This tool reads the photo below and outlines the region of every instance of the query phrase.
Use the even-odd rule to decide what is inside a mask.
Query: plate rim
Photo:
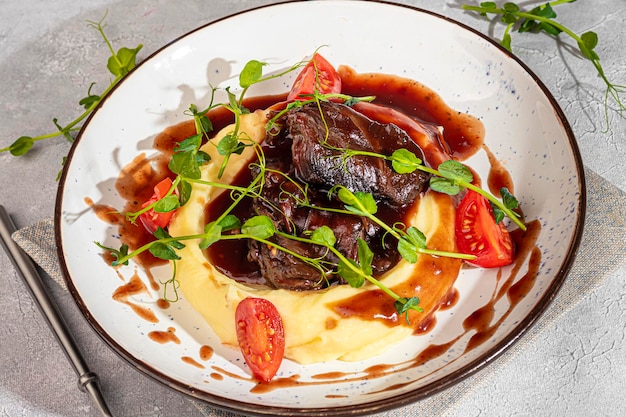
[[[428,385],[391,397],[350,406],[304,408],[300,407],[270,406],[260,407],[256,404],[244,402],[195,389],[165,374],[132,355],[110,336],[94,318],[74,285],[65,260],[61,235],[62,204],[68,172],[76,149],[85,131],[93,117],[117,88],[124,84],[125,79],[164,50],[192,34],[222,21],[244,14],[267,8],[278,8],[286,4],[310,2],[310,0],[290,0],[250,8],[210,21],[191,30],[162,45],[140,62],[109,93],[98,105],[85,121],[71,146],[59,180],[54,208],[54,230],[57,256],[64,281],[75,303],[92,329],[120,358],[146,376],[176,391],[226,411],[257,416],[290,416],[296,413],[311,416],[325,416],[364,415],[402,407],[415,403],[453,386],[486,367],[518,341],[541,317],[558,294],[573,265],[583,234],[586,209],[586,181],[582,157],[572,129],[561,107],[542,80],[519,58],[486,35],[471,27],[452,18],[415,6],[383,0],[351,0],[352,3],[376,3],[427,15],[445,21],[471,33],[499,49],[504,55],[519,65],[540,89],[550,104],[567,137],[578,177],[578,204],[575,228],[565,256],[555,277],[530,312],[497,343],[474,360]],[[344,0],[314,0],[313,2],[333,2],[348,3]]]

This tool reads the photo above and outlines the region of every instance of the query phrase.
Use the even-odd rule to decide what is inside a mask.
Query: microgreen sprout
[[[352,106],[359,102],[370,102],[374,100],[374,96],[355,97],[339,93],[332,93],[326,94],[315,91],[313,94],[305,95],[300,99],[295,100],[287,104],[284,109],[277,112],[266,124],[266,130],[269,134],[280,131],[280,127],[277,122],[280,118],[290,111],[296,108],[302,107],[308,104],[315,103],[319,106],[319,102],[337,101],[342,103],[347,106]]]
[[[426,254],[437,256],[471,260],[475,259],[474,255],[428,249],[426,246],[426,238],[423,233],[413,226],[405,230],[406,226],[400,222],[390,226],[374,215],[377,213],[377,204],[374,198],[370,193],[360,192],[353,192],[341,185],[337,185],[331,189],[330,193],[336,193],[338,198],[345,206],[345,212],[364,217],[369,219],[384,229],[390,235],[398,240],[398,251],[404,259],[411,263],[416,263],[418,253]],[[333,210],[337,212],[341,212],[341,210]]]
[[[473,184],[473,176],[470,170],[460,162],[453,160],[444,161],[435,169],[426,166],[420,158],[407,149],[403,148],[398,149],[388,156],[374,152],[349,149],[330,148],[341,151],[340,157],[344,164],[348,158],[359,156],[365,156],[381,158],[390,161],[394,170],[401,174],[407,174],[419,170],[433,175],[429,182],[430,188],[435,191],[451,195],[455,195],[465,188],[475,191],[488,199],[494,210],[494,214],[498,223],[506,216],[510,218],[520,229],[526,230],[526,226],[520,219],[520,215],[513,210],[519,207],[518,201],[505,186],[500,191],[502,197],[501,201],[485,190]]]
[[[618,112],[621,117],[626,107],[620,96],[626,91],[626,85],[613,84],[605,74],[600,58],[595,50],[598,43],[598,35],[592,31],[588,31],[579,35],[554,19],[558,16],[552,7],[567,3],[572,3],[577,0],[557,0],[535,7],[530,10],[523,10],[518,4],[511,2],[506,2],[500,8],[494,1],[482,2],[477,6],[462,4],[464,10],[476,12],[483,16],[493,15],[500,16],[500,21],[506,25],[504,33],[500,42],[507,50],[512,51],[511,44],[511,32],[515,30],[520,33],[528,32],[533,33],[543,32],[555,37],[562,33],[566,34],[575,41],[582,56],[592,63],[600,77],[606,85],[606,90],[604,99],[605,105],[605,118],[608,128],[609,122],[608,108],[609,108],[608,100],[612,99],[618,106]]]
[[[127,264],[130,259],[146,251],[157,258],[169,261],[175,265],[180,258],[178,251],[186,246],[184,242],[196,240],[203,251],[221,240],[250,239],[294,257],[319,271],[322,280],[336,274],[353,288],[360,288],[367,282],[377,287],[393,299],[397,313],[409,321],[409,311],[422,311],[417,297],[401,297],[373,276],[372,262],[374,255],[365,239],[357,239],[357,259],[349,258],[336,248],[337,239],[332,229],[324,225],[312,230],[306,230],[300,235],[279,230],[268,216],[256,215],[248,219],[240,219],[232,213],[244,198],[262,199],[272,205],[263,195],[264,180],[268,170],[281,175],[295,186],[296,192],[283,191],[283,198],[292,198],[298,207],[364,217],[381,227],[385,239],[396,238],[398,252],[407,262],[416,263],[419,254],[470,260],[476,257],[472,255],[435,250],[427,247],[427,238],[419,229],[400,222],[389,225],[376,216],[378,205],[372,194],[352,191],[338,184],[329,191],[329,195],[343,204],[343,208],[318,206],[311,203],[308,196],[308,185],[302,185],[285,173],[272,170],[267,167],[263,148],[240,130],[241,117],[248,112],[243,103],[244,94],[237,96],[227,88],[228,104],[212,104],[202,112],[192,105],[188,110],[195,122],[196,133],[176,145],[168,167],[176,176],[164,197],[136,212],[126,214],[128,220],[135,222],[141,214],[151,209],[160,212],[176,210],[189,200],[192,184],[202,184],[230,191],[232,202],[219,216],[205,225],[202,233],[174,237],[160,227],[154,234],[155,239],[131,251],[125,244],[118,249],[96,244],[114,256],[113,266]],[[433,174],[430,185],[433,190],[454,195],[463,187],[475,189],[490,199],[500,216],[507,215],[516,221],[516,214],[509,209],[517,206],[517,200],[507,191],[502,190],[503,203],[471,184],[472,175],[468,168],[456,161],[446,161],[436,170],[427,167],[412,153],[404,149],[399,149],[389,156],[364,151],[337,149],[344,161],[353,156],[364,155],[387,159],[397,173],[410,173],[417,169]],[[248,166],[254,174],[248,186],[240,186],[214,181],[206,181],[201,178],[201,167],[212,160],[201,148],[206,141],[223,157],[217,179],[222,175],[230,157],[251,147],[257,155]],[[340,94],[324,95],[316,91],[311,98],[290,103],[266,124],[268,134],[276,128],[279,119],[287,111],[302,105],[330,100],[340,100],[347,104],[365,100],[370,102],[374,97],[355,98]],[[208,134],[213,128],[206,112],[218,106],[223,106],[233,113],[235,122],[231,131],[218,140],[209,138]],[[263,77],[262,68],[264,64],[258,61],[250,61],[245,67],[239,82],[244,91],[256,83],[273,77]],[[324,254],[317,257],[305,256],[277,243],[274,236],[321,247]],[[176,268],[172,277],[166,284],[173,286],[177,298]]]
[[[87,96],[81,99],[79,103],[84,109],[83,113],[73,120],[65,125],[61,125],[55,117],[53,123],[58,131],[35,136],[22,136],[16,140],[8,147],[0,148],[0,152],[9,152],[15,156],[22,156],[31,150],[36,142],[60,136],[64,136],[70,143],[74,141],[73,133],[79,130],[83,121],[99,104],[102,100],[115,86],[124,77],[136,66],[136,59],[138,52],[142,49],[143,45],[139,45],[135,48],[129,48],[123,47],[116,51],[104,32],[106,13],[99,22],[91,21],[87,21],[88,25],[98,31],[105,42],[111,54],[107,62],[107,67],[109,71],[114,77],[104,91],[98,95],[91,92],[96,83],[91,83],[87,92]]]

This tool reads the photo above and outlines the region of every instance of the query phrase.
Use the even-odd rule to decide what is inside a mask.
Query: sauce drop
[[[205,369],[205,366],[201,364],[194,359],[188,356],[182,356],[181,359],[184,363],[194,366],[201,369]]]
[[[211,346],[203,345],[200,349],[200,356],[201,360],[206,361],[210,360],[214,354],[214,350]]]
[[[385,377],[418,366],[447,354],[460,340],[472,333],[465,352],[474,349],[485,343],[534,286],[541,261],[541,253],[536,244],[541,228],[538,221],[528,223],[527,232],[514,231],[512,236],[517,248],[515,264],[507,277],[499,276],[503,283],[490,300],[464,320],[464,333],[443,344],[431,344],[406,361],[374,366],[355,373],[331,372],[316,375],[304,382],[298,374],[276,379],[268,383],[258,383],[253,377],[243,377],[213,365],[211,379],[220,381],[226,378],[248,381],[254,385],[249,392],[263,394],[274,390],[309,385],[325,385],[348,382],[358,382]],[[378,103],[397,109],[418,120],[442,126],[447,149],[453,159],[464,160],[483,148],[487,153],[491,167],[487,184],[494,195],[499,195],[499,189],[504,185],[513,193],[513,182],[506,168],[483,144],[484,128],[481,122],[474,117],[452,109],[433,91],[417,82],[398,77],[378,74],[358,74],[345,69],[342,73],[344,93],[356,96],[375,95]],[[159,155],[148,159],[143,153],[125,166],[116,182],[116,189],[128,203],[121,211],[135,211],[151,196],[154,185],[170,173],[167,164],[175,144],[196,132],[192,120],[168,128],[154,139],[154,148],[160,151]],[[357,316],[372,320],[380,320],[391,326],[398,324],[399,319],[389,298],[375,292],[334,306],[341,316]],[[131,224],[112,207],[97,204],[86,197],[86,202],[102,221],[118,227],[123,242],[133,250],[154,238],[143,227]],[[150,322],[159,322],[151,310],[132,301],[133,296],[148,292],[147,288],[135,273],[128,282],[122,285],[113,294],[114,299],[130,306],[137,315]],[[164,331],[151,332],[147,337],[159,343],[180,343],[173,327]],[[284,99],[285,95],[254,98],[246,102],[248,109],[265,108]],[[216,131],[232,122],[232,114],[224,109],[212,111],[211,118]],[[434,314],[428,314],[416,327],[415,334],[429,331],[437,323]],[[460,294],[453,288],[439,303],[439,309],[449,308],[458,302]],[[147,271],[164,262],[146,253],[136,260]],[[495,304],[506,296],[511,306],[501,317],[494,317]],[[215,351],[207,345],[200,347],[199,357],[204,361],[210,360]],[[181,361],[204,370],[205,366],[189,356],[184,356]],[[385,387],[384,392],[397,390],[415,381]],[[169,302],[160,298],[156,304],[159,308],[169,308]],[[528,258],[529,270],[518,278],[522,266]],[[413,292],[416,284],[410,280],[409,287],[394,290]],[[158,289],[159,285],[148,271],[151,288]],[[326,398],[346,398],[342,395],[329,394]],[[336,322],[327,322],[328,329],[336,326]],[[104,257],[109,264],[112,259]],[[480,185],[480,177],[475,182]]]
[[[179,338],[175,335],[176,329],[173,327],[168,327],[167,331],[153,331],[148,334],[148,337],[152,340],[160,344],[171,343],[180,344],[181,342]]]
[[[126,283],[115,290],[112,296],[113,299],[130,307],[138,316],[147,321],[152,323],[156,323],[159,321],[152,309],[144,306],[131,300],[132,297],[143,293],[149,294],[147,288],[136,272],[131,277],[128,283]]]

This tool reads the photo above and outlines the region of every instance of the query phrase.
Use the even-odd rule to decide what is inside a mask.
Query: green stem
[[[337,249],[333,246],[328,245],[309,239],[277,231],[275,233],[286,238],[305,243],[322,246],[326,248],[330,251],[342,262],[346,265],[354,272],[361,276],[380,289],[396,301],[402,299],[397,294],[371,275],[363,273],[362,269],[357,267],[351,262]],[[280,250],[283,250],[283,248],[271,242],[268,242],[273,246]],[[285,249],[286,253],[295,254],[290,251]],[[299,256],[296,253],[295,256]],[[310,259],[309,257],[304,259]]]
[[[521,221],[517,215],[516,215],[499,200],[494,198],[491,194],[487,192],[483,189],[473,184],[469,183],[460,182],[459,184],[480,194],[491,202],[495,205],[501,210],[506,213],[509,218],[522,230],[525,231],[527,230],[527,226]]]
[[[199,234],[195,235],[190,235],[178,237],[174,237],[164,238],[149,242],[127,254],[126,256],[121,257],[117,260],[117,264],[121,265],[133,258],[150,249],[151,246],[157,243],[161,243],[165,244],[173,242],[190,240],[197,239],[201,239],[205,237],[205,234]]]
[[[513,12],[508,12],[501,8],[487,8],[479,6],[462,5],[463,10],[475,11],[481,13],[489,13],[502,15],[509,13],[517,17],[540,22],[550,25],[568,35],[579,44],[584,44],[583,39],[574,32],[562,24],[552,19],[521,11]],[[619,93],[624,91],[625,86],[613,84],[607,77],[601,64],[599,58],[595,58],[589,57],[583,54],[584,57],[592,62],[597,72],[607,87],[607,93],[605,96],[605,103],[609,95],[616,101],[621,111],[626,109],[626,107],[619,97]],[[554,6],[565,3],[570,3],[576,0],[559,0],[548,3],[550,6]]]
[[[32,137],[33,142],[54,138],[72,132],[80,130],[80,127],[75,127],[81,122],[97,107],[102,100],[122,78],[121,76],[117,76],[111,83],[102,93],[99,99],[96,101],[78,117],[57,131]],[[11,147],[0,148],[0,153],[10,151]]]
[[[325,261],[320,260],[307,257],[299,254],[274,242],[248,234],[233,234],[231,235],[222,235],[220,240],[229,240],[250,239],[255,240],[265,245],[273,247],[296,258],[320,271],[324,276],[328,272],[321,266]],[[319,244],[308,239],[300,238],[296,236],[282,233],[277,231],[276,233],[291,239],[310,243]]]

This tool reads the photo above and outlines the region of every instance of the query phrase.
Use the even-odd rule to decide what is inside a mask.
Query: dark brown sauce
[[[503,187],[508,189],[510,193],[514,194],[514,183],[510,174],[501,161],[497,159],[497,158],[485,144],[483,148],[487,155],[490,164],[490,168],[487,181],[488,187],[491,193],[497,197],[501,197],[500,191]]]
[[[355,373],[339,372],[330,372],[313,375],[309,381],[303,381],[298,374],[275,379],[268,383],[260,383],[252,377],[243,377],[214,366],[216,372],[233,379],[248,381],[255,384],[250,390],[251,393],[267,393],[274,390],[304,386],[314,386],[353,382],[361,382],[377,378],[385,378],[397,373],[421,366],[428,362],[444,356],[462,339],[473,333],[463,352],[471,351],[489,340],[503,322],[534,286],[541,260],[541,254],[536,244],[541,230],[539,221],[535,220],[527,224],[527,231],[516,230],[511,234],[518,249],[513,267],[505,278],[501,269],[498,277],[500,282],[504,278],[500,291],[496,292],[488,302],[464,320],[464,332],[446,343],[429,345],[413,358],[402,362],[376,365]],[[508,298],[510,305],[500,318],[494,321],[495,306],[504,297]],[[401,389],[412,383],[417,383],[418,379],[402,384],[395,384],[376,392],[389,392]],[[517,276],[528,259],[528,270],[522,277]],[[455,291],[445,299],[458,299],[458,293]],[[342,398],[341,396],[327,395],[326,398]],[[430,376],[427,374],[420,377],[422,379]]]
[[[173,327],[168,327],[167,331],[153,331],[148,333],[148,337],[152,340],[160,344],[171,343],[180,344],[181,342],[179,338],[175,335],[176,329]]]
[[[239,282],[249,285],[264,285],[266,280],[262,277],[257,264],[249,261],[247,257],[248,250],[248,242],[244,239],[237,239],[235,240],[222,240],[215,243],[208,248],[205,252],[207,257],[218,270],[227,276]],[[228,192],[223,192],[212,201],[206,208],[206,221],[207,223],[216,219],[232,204],[233,200]],[[249,216],[250,208],[250,200],[246,198],[231,212],[244,222]],[[250,170],[245,168],[238,173],[233,182],[233,185],[246,186],[252,181]]]
[[[417,120],[442,126],[446,143],[453,158],[459,160],[465,160],[478,151],[484,142],[484,125],[473,116],[459,112],[449,107],[435,91],[416,81],[391,75],[381,74],[358,74],[343,66],[340,71],[342,80],[342,92],[354,96],[368,96],[372,95],[376,97],[375,103],[379,103],[399,110]]]
[[[339,314],[342,318],[357,317],[366,320],[375,320],[380,321],[389,326],[394,326],[398,324],[399,320],[398,314],[394,306],[394,300],[382,291],[377,290],[375,291],[369,291],[358,294],[348,299],[340,301],[333,305],[333,310]]]
[[[223,240],[213,243],[205,252],[207,257],[215,268],[223,274],[241,283],[249,285],[262,285],[267,284],[261,273],[257,263],[249,261],[247,256],[249,251],[248,241],[243,239]],[[412,215],[413,205],[409,204],[399,209],[392,207],[382,201],[378,203],[376,216],[387,224],[405,223],[408,216]],[[215,220],[233,203],[230,193],[224,192],[207,204],[205,224]],[[266,143],[262,144],[264,155],[268,158],[280,158],[289,161],[291,157],[291,145],[285,141],[285,146],[268,146]],[[254,214],[252,207],[252,199],[244,198],[231,213],[244,222]],[[252,180],[252,175],[248,167],[244,167],[236,175],[231,184],[246,187]],[[376,256],[387,251],[381,243],[370,242],[370,248]],[[389,261],[398,262],[399,256],[389,256]],[[324,203],[327,207],[333,204],[329,201]],[[391,302],[391,310],[395,311]]]
[[[221,374],[217,372],[214,372],[210,374],[211,378],[213,378],[215,380],[222,381],[224,378],[225,377]]]
[[[120,197],[127,202],[121,210],[108,206],[96,204],[87,197],[85,201],[102,221],[118,227],[121,244],[126,244],[132,250],[147,244],[155,238],[139,223],[134,224],[127,220],[122,213],[138,211],[143,203],[149,199],[153,193],[154,186],[167,176],[174,177],[167,166],[176,144],[196,133],[193,120],[187,120],[169,127],[155,137],[152,147],[160,152],[149,158],[143,153],[139,155],[122,169],[116,181],[115,186]],[[222,107],[218,107],[210,111],[209,116],[213,125],[213,134],[233,122],[233,113]],[[284,99],[286,94],[248,98],[244,103],[247,108],[253,111],[260,108],[266,108],[275,103]],[[146,251],[138,255],[134,260],[149,272],[151,268],[168,262],[155,257]],[[156,290],[160,287],[156,281],[151,281],[151,287]],[[112,260],[108,254],[105,258],[109,265]]]
[[[307,385],[324,385],[347,382],[357,382],[381,378],[416,367],[445,355],[461,339],[472,333],[466,352],[486,342],[515,307],[533,288],[541,261],[541,254],[536,244],[541,227],[538,221],[528,223],[528,231],[515,230],[512,235],[517,251],[514,266],[505,278],[500,271],[498,280],[505,280],[489,302],[464,320],[464,333],[445,343],[430,345],[407,361],[390,364],[381,364],[356,373],[330,372],[313,376],[311,381],[302,381],[299,375],[275,379],[269,383],[260,383],[252,377],[243,377],[213,365],[211,379],[221,381],[225,377],[254,383],[251,392],[262,394],[275,390]],[[353,95],[377,95],[377,102],[399,109],[414,118],[443,126],[448,149],[453,159],[464,160],[482,148],[487,152],[491,166],[488,181],[491,192],[498,195],[500,187],[505,186],[513,193],[513,182],[507,170],[483,144],[484,128],[478,120],[449,108],[436,93],[419,83],[392,76],[368,75],[369,81],[357,78],[344,77],[344,92]],[[141,154],[121,172],[115,187],[128,204],[120,211],[136,211],[152,194],[152,188],[164,177],[171,174],[167,168],[167,162],[176,143],[195,133],[193,122],[187,121],[168,128],[155,139],[154,146],[162,154],[150,159]],[[374,293],[337,306],[342,315],[374,318],[396,326],[398,317],[388,299]],[[122,240],[132,249],[141,246],[153,237],[140,226],[131,224],[113,208],[96,204],[86,198],[87,203],[103,221],[118,226]],[[151,310],[131,302],[130,297],[148,290],[135,273],[129,281],[115,291],[113,298],[130,306],[140,317],[153,322],[158,321]],[[211,116],[215,132],[232,122],[232,115],[224,109],[212,111]],[[285,95],[252,99],[246,103],[250,109],[265,108],[283,99]],[[429,331],[437,323],[434,314],[427,314],[416,328],[416,333]],[[454,288],[439,303],[439,309],[449,308],[458,302],[459,294]],[[503,315],[494,321],[495,304],[506,296],[511,306]],[[147,254],[136,260],[147,270],[163,262]],[[165,332],[153,332],[148,336],[165,342],[177,339],[172,330]],[[203,345],[200,350],[200,360],[209,361],[213,354],[213,348]],[[181,361],[204,370],[204,366],[189,356],[182,356]],[[382,391],[393,391],[403,388],[407,384],[395,384]],[[528,258],[529,270],[518,278],[522,266]],[[156,304],[161,308],[169,308],[169,303],[161,299]],[[327,398],[346,398],[341,395],[329,394]],[[335,327],[337,322],[328,322],[327,328]],[[159,285],[150,278],[152,288]],[[476,183],[480,184],[481,179],[476,176]],[[377,304],[376,310],[372,309],[371,304]],[[408,287],[400,290],[415,291]]]
[[[181,359],[184,363],[188,364],[201,369],[205,369],[205,366],[201,364],[194,359],[188,356],[182,356]]]
[[[131,276],[131,277],[128,283],[124,284],[114,291],[112,297],[113,299],[130,307],[138,316],[147,321],[153,323],[157,323],[159,320],[151,309],[131,301],[131,297],[138,295],[145,293],[145,294],[149,294],[148,289],[136,273]]]
[[[375,74],[359,74],[349,71],[341,74],[345,93],[357,96],[377,96],[375,103],[386,105],[427,122],[444,125],[444,138],[453,154],[458,158],[465,158],[473,154],[482,146],[484,131],[482,123],[472,116],[458,113],[450,108],[431,90],[416,82],[389,75]],[[248,247],[246,241],[221,241],[211,246],[206,255],[219,271],[236,280],[250,284],[264,284],[256,265],[247,260]],[[358,317],[365,320],[378,320],[389,326],[397,326],[405,321],[397,315],[393,300],[381,291],[368,291],[337,303],[331,307],[342,317]],[[232,202],[228,194],[224,193],[208,206],[207,221],[215,219]],[[380,210],[376,214],[388,224],[399,222],[405,222],[408,214],[392,210]],[[393,290],[397,293],[413,296],[420,285],[420,279],[416,275]],[[434,326],[435,322],[434,316],[427,314],[420,318],[414,326],[418,332],[426,332]],[[249,170],[245,169],[238,174],[237,182],[240,186],[250,182]],[[290,150],[274,149],[267,149],[266,154],[274,156],[283,154]],[[435,275],[441,266],[433,264],[431,270],[419,275]],[[245,214],[248,210],[245,204],[240,204]],[[442,300],[440,304],[445,304],[451,300]],[[459,263],[452,261],[458,267]],[[411,312],[412,318],[416,316]]]
[[[456,305],[459,300],[460,296],[459,292],[456,288],[452,287],[449,291],[447,295],[442,301],[439,308],[441,310],[446,310],[451,308]]]
[[[210,360],[212,357],[214,353],[214,349],[210,346],[206,345],[204,345],[200,347],[200,353],[199,351],[200,358],[201,360],[206,361]]]
[[[326,380],[336,380],[344,378],[350,375],[352,375],[348,373],[334,371],[336,372],[330,372],[319,374],[314,375],[313,374],[312,379]]]

